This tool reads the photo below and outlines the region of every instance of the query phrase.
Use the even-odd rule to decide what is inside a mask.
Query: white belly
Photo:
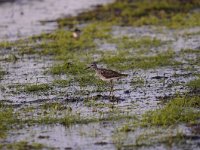
[[[107,82],[115,79],[119,79],[119,77],[111,78],[108,79],[103,76],[100,74],[96,73],[96,76],[100,78],[101,80],[106,81],[107,81]]]

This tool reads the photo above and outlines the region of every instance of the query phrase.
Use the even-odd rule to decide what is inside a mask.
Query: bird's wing
[[[112,70],[102,69],[101,68],[100,72],[104,77],[108,78],[119,77],[124,75]]]

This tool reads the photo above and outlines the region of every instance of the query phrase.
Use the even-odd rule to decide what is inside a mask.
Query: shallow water
[[[45,102],[62,102],[64,106],[70,106],[74,112],[78,112],[83,116],[89,117],[94,116],[98,116],[98,111],[107,112],[110,111],[110,108],[98,108],[97,112],[94,112],[94,108],[85,106],[83,101],[86,97],[90,99],[96,98],[95,101],[106,103],[112,103],[108,97],[109,93],[105,90],[102,92],[94,92],[96,87],[86,86],[88,87],[79,87],[76,83],[72,83],[70,86],[64,87],[55,87],[47,92],[37,93],[31,93],[19,92],[14,85],[17,85],[29,83],[51,83],[56,79],[67,79],[69,78],[65,75],[54,76],[49,74],[44,74],[49,68],[54,61],[51,57],[48,57],[36,55],[26,55],[22,56],[17,56],[20,58],[15,62],[10,62],[2,61],[1,66],[8,72],[0,82],[5,89],[6,90],[0,90],[0,99],[4,100],[13,104],[28,105],[35,105],[37,106]],[[178,55],[175,58],[185,62],[184,65],[177,67],[173,67],[169,66],[145,70],[139,69],[135,69],[124,72],[130,75],[127,78],[115,83],[115,98],[119,99],[118,103],[113,105],[120,111],[128,113],[132,115],[140,115],[149,110],[153,110],[160,107],[159,103],[164,102],[159,99],[165,99],[165,97],[170,97],[177,93],[184,93],[189,90],[184,85],[197,77],[193,76],[200,73],[200,67],[197,65],[193,67],[193,70],[187,70],[191,66],[187,62],[188,55],[184,56]],[[22,140],[42,143],[46,145],[60,149],[70,148],[75,149],[116,149],[116,144],[123,142],[124,145],[130,145],[136,142],[136,138],[142,133],[151,132],[140,129],[122,136],[117,136],[115,132],[117,128],[126,123],[126,120],[113,122],[113,121],[93,123],[82,125],[76,124],[69,127],[65,127],[57,124],[53,125],[43,125],[28,127],[27,128],[15,131],[10,131],[8,137],[4,142],[14,142]],[[176,36],[181,33],[194,32],[190,29],[185,31],[175,31],[163,29],[160,33],[156,28],[148,27],[135,28],[127,27],[114,27],[112,32],[114,36],[122,36],[127,35],[134,38],[134,36],[148,36],[161,39],[163,41],[170,41],[165,45],[161,45],[160,49],[164,51],[170,47],[178,52],[182,49],[188,49],[186,48],[197,49],[200,45],[200,35],[195,35],[188,37]],[[158,144],[158,145],[136,148],[139,149],[168,149],[165,144]],[[174,134],[177,135],[177,130],[181,130],[184,134],[192,135],[188,128],[183,125],[175,129]],[[105,44],[103,45],[97,43],[100,50],[109,49],[115,51],[114,45]],[[199,142],[199,138],[196,140],[188,140],[190,148],[196,149]],[[141,85],[136,83],[130,84],[134,81],[139,79],[145,80]],[[164,132],[156,138],[164,137],[169,134]],[[172,147],[178,149],[182,149],[181,145]],[[190,59],[196,59],[195,55],[190,55]],[[13,50],[6,50],[7,54],[12,53]],[[157,49],[152,49],[153,53]],[[122,139],[114,139],[120,137]]]
[[[145,70],[139,69],[135,69],[123,72],[130,76],[115,83],[114,98],[119,99],[118,103],[111,101],[107,89],[100,92],[95,92],[97,87],[95,86],[80,87],[77,83],[72,83],[68,86],[64,87],[54,86],[50,90],[43,92],[29,93],[19,90],[19,85],[43,83],[52,84],[55,79],[68,79],[68,75],[51,75],[46,72],[55,61],[51,56],[28,55],[17,55],[15,48],[7,49],[1,49],[0,54],[0,58],[8,57],[11,54],[15,54],[19,59],[15,62],[1,61],[1,66],[7,73],[0,82],[0,100],[10,103],[10,104],[20,106],[15,108],[15,113],[22,108],[37,107],[45,103],[57,102],[66,107],[71,107],[74,112],[78,112],[84,117],[89,117],[99,116],[102,112],[106,114],[113,110],[105,105],[101,108],[88,107],[84,102],[85,99],[106,104],[113,104],[114,108],[121,113],[125,113],[135,116],[140,116],[149,110],[153,110],[161,107],[160,103],[165,102],[165,98],[174,96],[177,93],[186,93],[188,90],[185,84],[192,80],[196,79],[195,74],[200,74],[200,65],[194,65],[192,70],[188,69],[190,66],[187,59],[197,59],[197,54],[186,54],[182,56],[178,53],[183,49],[199,49],[200,45],[200,37],[198,33],[190,36],[185,36],[187,33],[192,34],[200,31],[199,27],[181,30],[170,30],[162,27],[158,28],[153,26],[133,27],[122,27],[116,26],[111,30],[114,37],[130,36],[128,37],[138,38],[146,36],[159,39],[167,43],[158,48],[152,47],[151,50],[152,53],[160,51],[164,52],[170,48],[177,52],[176,60],[182,61],[184,65],[176,67],[168,66]],[[135,120],[134,119],[126,120],[122,120],[118,121],[107,121],[85,124],[74,124],[69,127],[64,126],[60,124],[46,125],[39,125],[10,130],[6,139],[0,140],[3,143],[10,143],[20,141],[37,142],[58,149],[117,149],[117,145],[121,143],[128,149],[139,149],[143,150],[156,149],[160,150],[173,148],[174,149],[198,149],[200,137],[195,140],[186,139],[187,145],[172,145],[172,147],[167,147],[165,143],[157,143],[153,145],[131,147],[132,143],[136,145],[137,138],[142,134],[154,133],[155,137],[155,141],[168,136],[175,135],[180,131],[189,137],[194,135],[189,128],[182,124],[171,130],[138,128],[134,131],[120,133],[116,130],[123,125]],[[71,15],[75,15],[79,12],[85,9],[92,8],[91,5],[102,4],[110,2],[112,0],[104,0],[100,1],[94,0],[80,0],[76,1],[70,0],[59,0],[53,4],[54,0],[40,0],[36,1],[20,0],[5,2],[0,4],[0,20],[0,40],[14,40],[19,38],[23,38],[43,32],[50,32],[56,29],[57,25],[54,19]],[[118,47],[114,44],[108,43],[96,40],[98,50],[105,51],[116,51]],[[38,108],[36,110],[24,113],[20,117],[40,116],[42,114]],[[144,83],[137,83],[137,79],[142,79]],[[39,21],[47,21],[45,24]],[[99,57],[98,54],[93,57]],[[58,115],[58,117],[62,116],[63,114]]]
[[[51,31],[56,29],[58,24],[54,21],[55,19],[71,15],[76,15],[81,12],[87,9],[91,9],[93,7],[90,7],[96,5],[100,4],[104,4],[114,1],[112,0],[100,0],[102,1],[96,0],[56,0],[58,1],[52,0],[15,0],[11,1],[5,1],[2,3],[0,3],[0,41],[9,40],[15,40],[19,38],[22,38],[34,35],[39,34],[42,32],[51,32]],[[42,23],[39,21],[47,21],[46,23]]]

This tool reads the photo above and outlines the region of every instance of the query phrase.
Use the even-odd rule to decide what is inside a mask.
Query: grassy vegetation
[[[0,42],[0,48],[10,48],[14,45],[10,43],[12,42],[3,41],[5,42]]]
[[[195,65],[200,65],[199,58],[200,60],[200,50],[198,49],[182,49],[180,53],[180,54],[184,59],[186,61],[193,67]]]
[[[134,49],[142,50],[147,52],[153,47],[158,47],[164,43],[160,40],[155,38],[145,37],[138,39],[132,39],[128,37],[114,38],[112,36],[112,27],[115,25],[138,26],[145,25],[163,25],[171,28],[188,27],[200,25],[199,21],[199,14],[192,10],[200,6],[199,0],[190,0],[189,2],[178,0],[173,1],[171,0],[165,1],[165,0],[149,2],[148,0],[137,1],[117,0],[117,1],[106,6],[101,6],[92,11],[82,13],[77,16],[75,16],[57,20],[59,24],[60,28],[54,32],[31,37],[25,40],[21,40],[12,43],[8,42],[4,42],[0,43],[1,48],[17,47],[20,54],[30,54],[37,53],[43,55],[54,55],[57,60],[61,60],[61,63],[53,65],[49,72],[53,74],[67,74],[73,82],[77,82],[82,86],[93,83],[98,83],[99,81],[94,78],[89,72],[84,70],[87,65],[96,59],[96,55],[98,55],[97,61],[107,64],[108,66],[118,70],[127,70],[135,68],[139,68],[146,69],[169,65],[177,64],[173,59],[173,52],[169,50],[166,54],[160,53],[149,56],[139,55],[134,52]],[[106,51],[96,51],[97,47],[95,41],[97,39],[103,41],[112,42],[117,45],[117,52],[110,53]],[[72,38],[72,28],[84,23],[85,24],[81,29],[81,37],[77,40]],[[34,86],[25,88],[26,91],[35,91],[49,88],[46,86],[39,87]],[[56,85],[65,86],[64,81],[57,81]],[[13,55],[8,58],[13,61],[18,59]],[[71,30],[66,30],[66,26]]]
[[[119,51],[117,54],[103,57],[101,60],[103,62],[107,64],[111,67],[117,68],[121,70],[126,70],[135,68],[139,68],[146,69],[159,67],[171,65],[176,65],[180,63],[173,61],[174,54],[172,51],[168,51],[164,53],[166,54],[159,53],[161,54],[157,54],[154,56],[133,56],[135,55],[128,53],[130,52],[123,51]]]
[[[18,58],[16,55],[12,54],[11,54],[4,60],[11,62],[15,62],[19,59]]]
[[[43,92],[48,90],[52,88],[49,84],[29,84],[31,85],[27,85],[24,87],[24,91],[27,92]]]
[[[192,12],[193,9],[198,8],[200,4],[198,0],[191,0],[182,2],[181,0],[160,0],[162,1],[156,0],[152,1],[144,0],[131,1],[127,0],[118,0],[113,3],[106,6],[98,7],[95,11],[91,12],[85,12],[80,14],[76,17],[72,17],[67,19],[60,19],[58,20],[60,27],[66,26],[71,27],[75,25],[91,21],[100,21],[111,22],[114,24],[123,25],[127,26],[128,25],[138,26],[145,25],[163,25],[172,28],[199,26],[200,23],[198,18],[200,14],[197,12]]]
[[[182,49],[181,52],[183,53],[187,53],[192,54],[190,53],[199,54],[200,53],[200,49]]]
[[[10,108],[2,103],[0,103],[0,138],[4,138],[5,137],[8,130],[11,129],[13,124],[16,123],[17,119],[16,119],[12,108]]]
[[[3,71],[0,67],[0,81],[6,73],[7,72]]]
[[[190,139],[191,137],[184,133],[181,129],[177,128],[177,125],[184,123],[189,124],[198,123],[200,118],[200,114],[199,110],[200,106],[200,96],[193,96],[187,95],[183,97],[176,97],[172,99],[162,108],[155,110],[149,111],[145,113],[141,116],[143,118],[136,118],[132,121],[128,122],[119,128],[118,129],[114,141],[116,146],[120,146],[121,149],[137,148],[141,146],[154,146],[159,143],[171,146],[176,143],[177,146],[182,144],[185,145],[186,140]],[[139,133],[135,130],[140,130],[140,134],[135,134],[136,141],[131,144],[126,144],[127,137],[130,141],[130,137],[125,136],[126,132],[134,132]],[[117,142],[115,139],[118,139]]]
[[[180,131],[172,128],[168,128],[163,131],[163,129],[161,128],[155,127],[157,128],[152,128],[149,130],[141,130],[140,133],[137,134],[133,137],[135,138],[127,136],[127,134],[123,132],[116,132],[113,136],[113,141],[117,149],[137,149],[141,147],[149,149],[150,148],[155,148],[155,145],[159,144],[159,145],[161,144],[167,147],[172,147],[173,144],[176,144],[176,146],[183,145],[185,144],[186,140],[191,138]],[[128,140],[130,140],[133,142],[129,143],[125,142]],[[132,132],[134,132],[133,130]]]
[[[43,145],[39,143],[29,143],[25,141],[21,141],[19,142],[8,144],[0,144],[0,149],[15,150],[26,150],[28,149],[33,150],[41,150],[45,148],[48,148]]]
[[[64,80],[58,79],[60,80],[55,80],[53,81],[53,85],[61,87],[66,87],[70,85],[70,81],[68,80]]]
[[[176,143],[177,146],[182,145],[184,145],[186,140],[187,140],[187,136],[183,133],[177,130],[174,130],[170,128],[166,129],[165,130],[163,134],[163,129],[153,128],[152,130],[148,131],[145,132],[139,135],[136,139],[136,143],[132,145],[126,145],[123,147],[128,148],[142,146],[148,146],[146,147],[153,146],[158,143],[160,144],[164,144],[168,147],[170,147],[174,144]]]
[[[144,114],[141,123],[142,121],[142,125],[149,126],[149,125],[152,126],[158,125],[167,126],[177,124],[183,122],[187,123],[191,123],[196,121],[199,119],[200,113],[199,111],[194,110],[194,108],[199,108],[200,106],[200,97],[198,96],[194,97],[178,97],[173,99],[162,108],[157,110],[151,111],[148,112]]]
[[[199,74],[199,78],[190,82],[187,84],[190,88],[194,89],[198,90],[196,89],[200,89],[200,76]]]
[[[28,106],[20,108],[17,109],[17,114],[15,111],[13,107],[14,106],[7,106],[1,103],[0,104],[0,138],[5,138],[8,130],[18,127],[37,125],[57,124],[61,124],[65,126],[70,126],[76,124],[86,124],[96,122],[109,121],[113,121],[127,119],[135,118],[135,116],[124,113],[115,108],[108,104],[103,105],[103,104],[91,102],[87,101],[85,105],[88,107],[101,108],[105,107],[105,106],[109,108],[109,111],[105,112],[101,111],[97,112],[95,116],[91,115],[87,116],[83,116],[80,112],[72,110],[72,108],[66,104],[64,104],[57,102],[48,102],[41,105],[33,106]],[[14,146],[16,145],[12,145],[10,146]]]
[[[59,19],[58,22],[61,28],[60,31],[50,34],[40,36],[40,39],[45,39],[41,47],[45,50],[42,52],[50,54],[55,54],[58,59],[64,60],[63,64],[56,65],[49,71],[54,74],[59,74],[63,73],[75,75],[77,76],[77,82],[81,81],[89,75],[81,76],[86,73],[83,69],[87,64],[93,61],[93,55],[99,53],[93,49],[96,47],[93,39],[102,39],[114,42],[118,45],[118,51],[116,55],[112,55],[102,52],[100,54],[100,61],[107,64],[111,67],[122,70],[126,70],[134,68],[141,68],[143,69],[154,68],[158,66],[172,65],[177,63],[172,60],[172,53],[167,53],[167,55],[158,54],[157,56],[150,56],[128,57],[133,53],[129,51],[124,51],[124,49],[143,48],[147,49],[160,46],[163,43],[157,39],[153,39],[146,37],[137,40],[126,37],[118,38],[112,38],[110,33],[112,25],[123,25],[124,23],[127,25],[165,25],[169,27],[187,27],[191,25],[195,25],[199,23],[195,21],[189,23],[185,19],[189,17],[186,14],[192,9],[196,8],[200,5],[198,1],[193,0],[183,5],[179,0],[173,1],[155,1],[151,3],[148,0],[131,2],[126,0],[122,1],[118,0],[113,4],[96,8],[93,12],[85,12],[80,14],[76,17],[72,17],[64,19]],[[71,28],[79,24],[89,22],[82,30],[81,38],[78,40],[71,39],[71,33],[62,29],[62,27],[67,26]],[[190,12],[189,18],[195,18],[197,14],[191,14]],[[46,40],[53,40],[53,42],[49,42],[48,46],[46,46]],[[181,15],[186,15],[186,18]]]
[[[32,117],[29,117],[23,120],[23,122],[29,125],[38,124],[53,124],[58,123],[66,126],[70,126],[76,124],[86,124],[94,122],[110,121],[114,121],[124,119],[130,119],[134,117],[126,113],[126,114],[114,111],[115,110],[105,113],[105,115],[102,111],[102,113],[99,117],[95,116],[85,117],[80,114],[80,113],[72,111],[72,109],[64,107],[65,106],[59,107],[61,106],[56,104],[54,105],[51,104],[51,106],[49,105],[50,106],[45,105],[46,108],[46,106],[48,107],[50,111],[48,112],[47,112],[41,116],[30,118]],[[59,112],[63,114],[61,116],[57,115],[60,113],[56,112],[55,114],[55,111],[61,111]]]
[[[23,88],[23,91],[28,93],[43,92],[50,90],[53,86],[66,87],[77,83],[81,86],[93,85],[101,87],[97,87],[97,91],[102,91],[102,87],[106,87],[104,83],[94,77],[93,73],[89,70],[85,70],[86,66],[94,60],[102,64],[106,64],[108,68],[119,70],[146,69],[161,67],[166,66],[171,66],[180,64],[173,59],[176,57],[174,52],[170,50],[164,52],[160,51],[155,53],[150,50],[153,48],[157,48],[165,43],[156,38],[144,37],[138,39],[125,36],[117,38],[112,36],[112,27],[116,25],[127,26],[140,26],[147,25],[164,26],[175,29],[192,27],[196,26],[200,26],[200,14],[193,10],[200,7],[200,0],[191,0],[187,1],[177,0],[156,0],[152,1],[146,0],[138,0],[134,1],[126,0],[117,0],[114,3],[106,6],[101,6],[90,12],[84,12],[77,16],[58,20],[60,28],[55,32],[32,37],[25,41],[15,42],[0,42],[0,48],[7,48],[16,47],[19,51],[19,55],[29,54],[52,55],[60,62],[55,64],[48,72],[54,75],[61,74],[66,74],[68,80],[57,79],[51,84],[29,84],[25,86],[19,86],[19,89]],[[16,116],[12,108],[5,108],[5,105],[0,104],[0,138],[5,137],[8,130],[17,124],[21,116],[20,124],[29,125],[61,124],[67,126],[78,124],[86,124],[95,122],[110,121],[114,121],[122,119],[134,119],[141,122],[138,124],[144,127],[149,126],[171,126],[181,123],[195,123],[199,118],[200,114],[197,110],[200,106],[200,100],[199,96],[187,97],[178,97],[173,99],[160,109],[149,111],[143,115],[141,120],[137,120],[133,115],[126,114],[122,112],[96,112],[97,116],[84,116],[79,112],[72,110],[72,108],[58,102],[48,103],[40,105],[36,108],[32,106],[20,111],[20,116]],[[0,149],[40,149],[45,148],[40,144],[31,144],[24,141],[8,145],[0,144]],[[84,101],[84,106],[99,109],[105,108],[108,109],[115,109],[112,104],[99,102],[92,99]],[[97,50],[98,48],[96,42],[97,40],[101,42],[114,43],[117,47],[117,51],[110,52]],[[81,27],[81,37],[77,40],[72,38],[72,28],[83,23],[85,25]],[[124,132],[135,131],[135,125],[124,125],[120,130]],[[200,79],[188,83],[188,87],[200,89]],[[4,61],[14,62],[18,60],[17,56],[11,54]],[[139,78],[130,82],[134,85],[143,85],[145,81]],[[188,50],[182,50],[182,53],[190,53],[199,54],[199,50]],[[0,80],[6,72],[0,70]],[[69,30],[63,27],[69,27]],[[32,44],[30,47],[28,44]]]
[[[19,58],[15,56],[17,55],[11,54],[6,57],[2,57],[2,59],[0,56],[0,61],[14,62],[16,62],[18,59]]]
[[[138,1],[118,0],[112,4],[104,6],[99,7],[92,11],[82,13],[77,16],[57,20],[60,26],[61,27],[69,26],[67,27],[72,28],[79,24],[90,22],[81,29],[82,30],[80,39],[76,40],[71,37],[71,31],[67,31],[62,28],[52,33],[43,34],[29,38],[28,42],[31,43],[37,42],[37,46],[31,47],[25,45],[20,47],[19,50],[22,54],[27,53],[32,53],[33,49],[35,49],[34,52],[41,54],[55,55],[57,59],[65,61],[60,65],[55,65],[51,70],[52,74],[69,73],[76,74],[77,70],[83,73],[84,72],[80,69],[93,60],[93,55],[99,53],[93,49],[97,48],[95,42],[94,44],[94,39],[108,40],[112,38],[111,34],[111,30],[113,25],[132,25],[136,26],[145,25],[164,25],[170,27],[184,27],[197,26],[200,24],[197,18],[199,18],[199,13],[191,12],[192,9],[198,8],[200,4],[198,0],[191,0],[188,2],[183,2],[178,0],[172,1],[173,0],[166,1],[164,0],[160,1],[156,0],[150,3],[148,0]],[[114,37],[113,42],[118,43],[118,49],[143,48],[158,47],[162,42],[157,39],[152,39],[145,37],[139,40],[131,39],[127,37],[116,39]],[[4,42],[0,43],[1,47],[10,47],[13,43]],[[141,66],[135,65],[138,67],[145,68],[152,67],[143,65]],[[68,65],[69,61],[73,63],[73,67]],[[126,64],[127,59],[123,60]],[[116,55],[111,59],[115,59]],[[147,62],[148,64],[152,64],[151,62]],[[104,53],[103,55],[108,55]],[[127,52],[126,56],[129,54]],[[38,44],[38,40],[40,41]]]
[[[147,37],[142,37],[137,39],[125,36],[124,36],[120,38],[117,38],[111,39],[111,42],[117,44],[119,50],[120,49],[134,49],[143,48],[148,49],[152,47],[156,47],[160,46],[163,42],[160,40],[155,38]]]
[[[94,73],[92,74],[90,74],[94,71],[90,70],[89,70],[84,69],[88,66],[89,62],[87,64],[83,62],[78,61],[78,58],[77,61],[72,64],[70,63],[58,64],[52,67],[50,71],[53,74],[67,74],[69,79],[68,83],[79,83],[80,86],[85,86],[93,84],[100,85],[102,82],[96,78],[94,77]],[[57,83],[53,82],[56,84],[60,84],[59,85],[63,86],[65,81],[56,81]],[[78,54],[77,56],[79,56]],[[83,56],[84,58],[84,55]],[[61,83],[62,82],[64,83]]]
[[[187,95],[183,97],[176,97],[172,99],[163,107],[159,109],[148,111],[141,116],[141,118],[135,118],[134,122],[130,122],[118,128],[118,131],[123,132],[128,132],[136,130],[139,127],[148,127],[149,131],[150,131],[155,127],[159,127],[157,126],[164,127],[169,127],[173,126],[173,127],[181,123],[191,124],[196,123],[198,123],[200,118],[200,110],[199,112],[200,104],[200,98],[198,95],[194,96]],[[148,137],[149,138],[152,136]]]
[[[64,104],[56,102],[52,102],[54,103],[47,103],[43,104],[39,107],[41,107],[41,109],[48,110],[55,110],[60,111],[68,109],[67,108]]]

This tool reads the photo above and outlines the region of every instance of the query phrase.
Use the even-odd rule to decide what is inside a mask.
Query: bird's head
[[[94,62],[90,64],[86,69],[90,69],[89,68],[93,69],[97,69],[97,65],[96,62]]]

